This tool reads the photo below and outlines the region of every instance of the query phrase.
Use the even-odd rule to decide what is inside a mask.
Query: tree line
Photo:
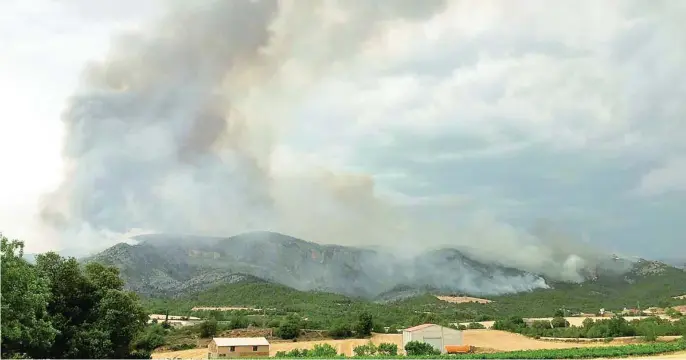
[[[0,234],[1,239],[2,301],[1,339],[2,343],[1,357],[7,358],[149,358],[153,349],[144,342],[139,341],[146,332],[147,315],[137,296],[133,293],[122,290],[124,285],[116,268],[107,267],[97,263],[79,264],[75,258],[64,258],[53,252],[38,255],[34,266],[23,258],[24,243],[16,240],[11,241]]]
[[[546,320],[538,320],[527,323],[520,317],[514,317],[496,320],[492,329],[514,332],[533,337],[580,338],[607,338],[640,336],[649,341],[654,341],[660,336],[686,336],[686,318],[681,318],[676,321],[655,317],[651,317],[629,321],[619,315],[608,319],[595,320],[591,318],[585,319],[581,326],[570,326],[569,322],[563,317],[557,316],[550,321]]]

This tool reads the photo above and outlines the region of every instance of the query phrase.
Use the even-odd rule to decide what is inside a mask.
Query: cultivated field
[[[459,304],[464,303],[478,303],[483,304],[490,303],[493,301],[486,299],[478,298],[463,296],[436,296],[439,300],[446,301],[446,302]]]
[[[575,343],[537,340],[518,334],[494,330],[464,330],[464,343],[477,347],[482,351],[488,352],[545,349],[556,349],[586,347],[615,346],[625,343],[620,340],[604,343]],[[330,343],[339,352],[352,357],[354,347],[365,344],[368,340],[360,339],[348,339],[344,340],[328,340],[293,342],[272,342],[269,355],[273,356],[279,351],[289,351],[293,349],[311,349],[316,344]],[[180,351],[153,353],[153,358],[207,358],[207,348]],[[376,344],[388,342],[397,344],[400,350],[402,346],[402,334],[374,334],[371,341]]]

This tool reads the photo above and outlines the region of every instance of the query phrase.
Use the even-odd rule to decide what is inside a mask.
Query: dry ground
[[[471,302],[483,304],[490,303],[493,301],[486,299],[478,298],[463,296],[436,296],[439,300],[446,301],[446,302],[459,304],[464,303],[473,303]]]
[[[494,330],[465,330],[463,334],[465,343],[481,349],[492,351],[506,351],[540,349],[554,349],[584,347],[615,346],[625,343],[620,340],[607,343],[581,343],[546,341],[529,338],[518,334]],[[348,339],[344,340],[330,340],[287,342],[272,342],[269,355],[274,356],[277,351],[289,351],[293,349],[310,349],[316,344],[328,343],[335,347],[338,352],[349,356],[353,355],[353,347],[364,344],[369,340],[359,339]],[[207,348],[180,351],[153,353],[153,358],[181,358],[185,359],[192,358],[207,358]],[[388,342],[397,344],[402,349],[402,334],[375,334],[372,338],[372,342],[376,344]],[[667,359],[673,357],[663,357]]]
[[[679,296],[675,296],[674,299],[677,299],[686,300],[686,294]]]

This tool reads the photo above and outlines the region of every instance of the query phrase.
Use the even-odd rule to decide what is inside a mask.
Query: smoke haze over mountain
[[[412,104],[415,89],[477,61],[469,47],[477,47],[496,56],[503,48],[513,52],[537,49],[544,53],[556,44],[543,41],[510,48],[492,39],[508,42],[507,33],[479,31],[514,10],[509,5],[486,2],[470,15],[471,2],[421,1],[277,1],[219,0],[194,3],[169,2],[168,12],[157,24],[115,37],[106,59],[92,62],[84,71],[82,83],[64,110],[66,174],[59,188],[45,197],[41,217],[62,235],[65,246],[78,239],[99,249],[112,244],[108,237],[137,229],[155,232],[228,236],[252,230],[270,230],[321,243],[389,247],[404,257],[414,255],[420,249],[445,246],[461,248],[479,261],[494,262],[564,280],[580,281],[586,268],[613,266],[602,251],[544,221],[522,225],[482,209],[474,210],[467,196],[409,195],[399,187],[383,186],[408,175],[391,171],[398,157],[421,163],[431,162],[420,140],[408,148],[393,150],[399,138],[426,135],[440,145],[441,133],[421,129],[416,123],[427,122],[426,113],[451,107],[451,97],[437,98],[435,105]],[[537,145],[554,136],[561,143],[578,141],[552,125],[550,132],[524,142],[442,156],[487,157]],[[484,83],[453,90],[465,102],[461,111],[447,112],[445,123],[459,119],[468,123],[480,105],[466,101],[474,93],[498,97],[505,90]],[[378,157],[352,162],[341,144],[354,142],[361,153],[387,145],[390,168],[381,175],[367,169]],[[460,30],[464,36],[456,50],[445,48],[444,57],[452,60],[451,67],[422,56],[424,48],[413,48],[413,39],[428,48],[450,45],[437,43],[441,33]],[[318,116],[331,100],[323,95],[347,89],[346,78],[359,84],[359,91],[345,100],[350,106],[327,117]],[[458,136],[483,132],[501,139],[523,130],[515,127],[502,131],[483,126],[455,126]],[[572,33],[558,34],[567,41],[567,58],[583,57],[583,46],[571,48],[585,39]],[[364,91],[380,85],[395,88],[384,98],[373,97]],[[616,138],[609,128],[596,129],[580,122],[598,137]],[[311,143],[330,142],[329,153],[312,152]],[[451,173],[467,175],[470,170],[451,163]],[[376,111],[357,111],[371,102],[377,102]],[[474,70],[501,73],[496,66]],[[401,129],[391,137],[388,128],[397,125]],[[540,109],[520,111],[523,118]],[[556,112],[542,103],[540,111]],[[470,82],[469,72],[457,80]],[[561,228],[576,228],[576,224],[562,224]],[[451,21],[456,28],[440,28]],[[407,187],[422,187],[418,180]],[[530,278],[532,284],[540,284],[538,278]],[[525,126],[536,128],[535,120]]]

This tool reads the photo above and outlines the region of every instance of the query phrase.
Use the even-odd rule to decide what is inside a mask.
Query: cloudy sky
[[[551,6],[545,1],[476,1],[418,2],[405,1],[323,6],[311,12],[295,6],[278,8],[269,29],[289,40],[270,47],[281,54],[273,79],[255,91],[257,95],[235,101],[242,112],[271,118],[279,136],[271,136],[267,154],[271,174],[291,174],[304,167],[323,169],[334,174],[356,174],[372,184],[374,194],[419,220],[434,224],[468,224],[468,229],[490,228],[489,233],[475,233],[500,239],[503,232],[525,233],[544,220],[577,241],[633,256],[670,257],[686,246],[686,10],[685,1],[560,1]],[[146,29],[174,5],[167,1],[8,0],[0,3],[0,161],[4,173],[0,181],[0,230],[8,237],[25,239],[30,251],[83,246],[75,240],[58,241],[46,232],[39,216],[45,195],[57,189],[66,177],[62,153],[69,138],[61,117],[69,99],[80,87],[88,63],[106,58],[113,39],[121,33],[153,33]],[[84,215],[78,218],[99,230],[120,231],[162,223],[156,216],[118,217],[116,221]],[[309,201],[301,192],[296,201]],[[481,240],[474,235],[473,247]],[[78,195],[67,201],[81,201]]]

